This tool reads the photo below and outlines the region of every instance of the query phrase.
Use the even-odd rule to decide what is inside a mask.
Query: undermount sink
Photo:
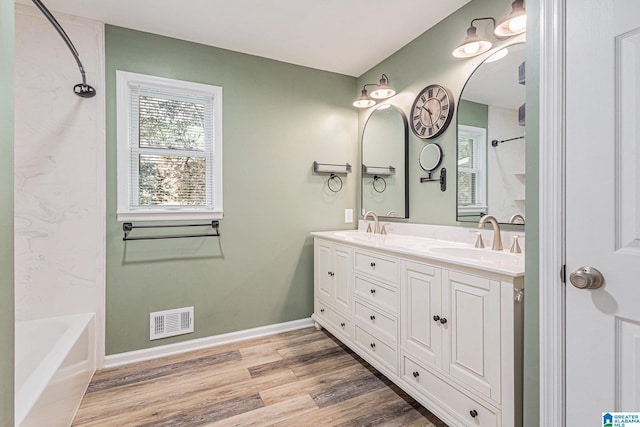
[[[480,249],[464,247],[437,247],[429,249],[429,251],[435,254],[478,261],[485,261],[500,264],[516,264],[523,261],[523,254],[514,254],[501,251],[495,251],[488,249]]]

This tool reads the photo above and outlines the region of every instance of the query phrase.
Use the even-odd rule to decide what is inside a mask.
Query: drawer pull
[[[447,319],[443,317],[443,318],[440,319],[440,323],[444,325],[445,324],[447,323]]]
[[[375,319],[375,315],[371,315],[370,318],[371,321],[374,321]]]
[[[370,345],[372,349],[376,347],[376,344],[375,343],[371,343]]]
[[[320,311],[322,313],[324,313],[325,309],[323,308],[321,308]]]
[[[419,373],[418,371],[414,371],[412,374],[414,378],[418,378],[419,377]]]
[[[438,315],[434,315],[433,318],[434,321],[437,322],[440,320],[440,316]]]
[[[478,416],[478,412],[474,409],[469,412],[471,417],[474,418],[476,418]]]
[[[375,262],[371,262],[370,265],[372,268],[375,268],[376,265]]]
[[[376,292],[376,290],[374,289],[370,289],[370,293],[373,294],[377,293]]]
[[[346,325],[344,322],[341,322],[340,324],[343,329]]]

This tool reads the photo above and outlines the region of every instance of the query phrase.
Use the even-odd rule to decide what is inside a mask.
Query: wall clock
[[[434,138],[442,133],[447,128],[451,121],[454,113],[454,99],[451,91],[440,85],[434,84],[426,87],[419,93],[414,102],[411,111],[411,128],[415,135],[421,138]]]

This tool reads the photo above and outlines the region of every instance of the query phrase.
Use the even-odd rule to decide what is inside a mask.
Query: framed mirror
[[[525,63],[525,43],[519,43],[508,46],[492,55],[477,67],[464,86],[458,105],[457,138],[457,221],[478,222],[483,215],[492,215],[501,223],[523,224],[525,215],[525,124],[526,120],[525,99],[526,68]]]
[[[405,114],[398,108],[390,104],[384,104],[372,111],[365,124],[362,136],[362,166],[361,189],[362,214],[368,211],[373,211],[380,217],[408,218],[409,213],[408,206],[408,124]]]

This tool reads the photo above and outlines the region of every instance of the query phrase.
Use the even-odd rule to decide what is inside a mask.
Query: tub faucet
[[[369,224],[367,230],[367,232],[380,233],[378,216],[372,211],[368,211],[363,215],[363,220],[367,221],[367,217],[371,216],[373,218],[374,222],[374,228],[372,231]]]
[[[494,231],[494,236],[492,246],[492,250],[501,251],[503,250],[503,247],[501,238],[501,234],[499,225],[495,217],[491,215],[484,215],[480,220],[478,224],[478,228],[483,228],[487,222],[491,223]]]

